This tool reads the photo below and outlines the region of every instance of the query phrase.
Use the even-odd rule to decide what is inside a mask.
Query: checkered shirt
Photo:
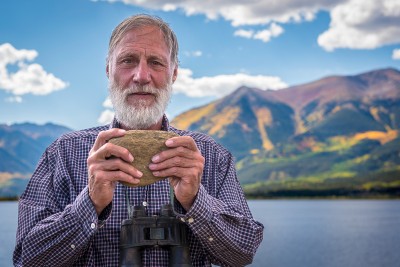
[[[116,119],[109,125],[64,134],[46,149],[25,191],[20,198],[17,237],[13,260],[15,266],[119,266],[119,239],[121,222],[128,217],[125,193],[127,189],[132,206],[147,202],[147,215],[158,215],[162,205],[170,202],[170,189],[168,178],[144,187],[130,188],[118,183],[116,187],[112,202],[98,217],[88,194],[88,182],[87,157],[100,131],[120,127]],[[174,132],[181,136],[191,136],[205,159],[205,165],[197,198],[189,211],[185,212],[178,202],[174,204],[178,217],[188,225],[190,254],[193,266],[209,266],[213,264],[223,266],[243,266],[250,263],[262,239],[263,225],[253,219],[237,177],[233,159],[230,153],[208,136],[200,133],[175,129],[169,125],[168,120],[164,116],[163,129]],[[160,247],[143,249],[142,256],[143,266],[168,266],[169,254],[167,249]]]

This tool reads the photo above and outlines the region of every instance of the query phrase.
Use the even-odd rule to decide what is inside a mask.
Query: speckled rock
[[[109,140],[109,142],[126,148],[130,151],[134,158],[132,165],[137,169],[143,173],[142,177],[139,184],[132,184],[123,182],[123,184],[133,187],[144,186],[154,183],[168,177],[155,177],[147,166],[151,163],[151,158],[155,155],[162,151],[166,150],[169,148],[165,145],[165,141],[169,139],[178,135],[172,132],[161,131],[145,130],[130,130],[122,137],[113,138]]]

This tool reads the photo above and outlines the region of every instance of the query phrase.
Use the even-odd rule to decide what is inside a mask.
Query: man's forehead
[[[167,46],[162,30],[160,28],[153,26],[142,26],[140,27],[134,28],[127,31],[122,37],[120,42],[118,43],[139,43],[149,41],[151,42],[156,41],[157,44]]]
[[[158,27],[152,26],[142,26],[142,27],[129,30],[122,36],[120,41],[116,44],[116,48],[114,52],[120,53],[121,52],[129,49],[134,47],[141,48],[148,50],[156,50],[160,52],[164,50],[166,54],[170,54],[170,50],[165,40],[164,36],[162,32]]]

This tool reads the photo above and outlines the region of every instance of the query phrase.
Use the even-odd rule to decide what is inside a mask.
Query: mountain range
[[[400,195],[400,141],[399,137],[400,117],[400,72],[392,68],[387,68],[351,76],[330,76],[313,82],[275,91],[244,87],[238,89],[230,95],[198,108],[190,110],[176,117],[172,122],[175,127],[207,133],[231,151],[236,158],[239,178],[248,196],[261,197],[285,196],[344,195]]]
[[[308,83],[279,90],[263,90],[243,86],[227,96],[200,107],[192,109],[177,116],[171,123],[177,128],[194,130],[208,134],[231,151],[236,160],[239,179],[248,197],[287,197],[342,196],[365,197],[400,196],[400,72],[392,68],[376,70],[352,76],[330,76]],[[72,129],[52,124],[38,125],[26,123],[24,124],[0,125],[0,196],[15,196],[21,193],[45,148],[57,137]]]
[[[13,125],[0,124],[0,197],[14,197],[21,194],[24,189],[40,158],[48,145],[62,134],[72,130],[63,126],[50,123],[39,125],[31,123],[11,124]]]

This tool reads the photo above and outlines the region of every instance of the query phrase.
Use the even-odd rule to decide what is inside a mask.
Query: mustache
[[[124,95],[125,96],[136,93],[145,93],[152,94],[156,96],[157,96],[160,94],[160,90],[151,86],[147,85],[141,86],[143,85],[136,85],[126,88],[118,88]]]

